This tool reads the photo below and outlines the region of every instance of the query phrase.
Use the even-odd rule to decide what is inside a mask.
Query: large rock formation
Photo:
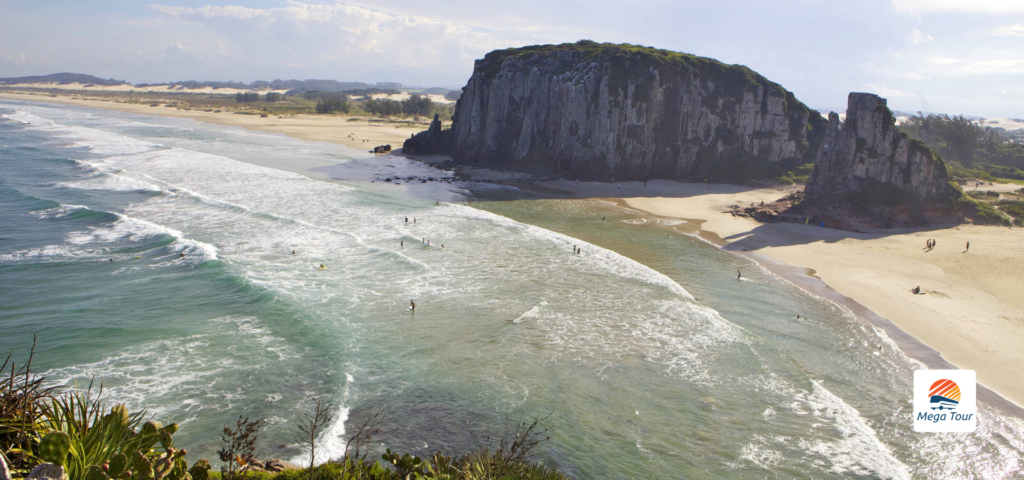
[[[815,204],[850,203],[860,192],[868,192],[875,197],[888,194],[891,201],[901,203],[918,202],[930,199],[941,200],[961,198],[962,192],[950,179],[942,159],[923,143],[912,139],[896,129],[893,115],[883,98],[867,93],[849,93],[846,121],[841,125],[835,112],[830,113],[826,136],[821,146],[805,191],[806,201]],[[874,198],[879,202],[886,199]]]
[[[550,172],[593,181],[705,178],[722,181],[739,179],[733,176],[779,176],[783,166],[791,166],[812,158],[825,126],[822,117],[795,99],[792,93],[743,66],[723,64],[715,60],[651,48],[580,41],[575,44],[549,45],[494,51],[476,62],[474,72],[457,103],[450,136],[436,135],[450,142],[451,157],[458,163],[526,171]],[[405,151],[440,151],[424,139],[408,139]]]
[[[406,154],[415,155],[423,155],[446,154],[451,152],[451,130],[443,130],[439,117],[436,113],[428,130],[413,134],[411,138],[405,141],[402,152]]]

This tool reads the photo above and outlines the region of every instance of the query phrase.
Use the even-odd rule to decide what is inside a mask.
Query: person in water
[[[405,223],[408,223],[408,217],[405,217]]]
[[[181,258],[185,257],[185,254],[184,253],[180,253],[179,259],[180,258]]]
[[[291,253],[291,255],[296,255],[296,251],[294,249]]]
[[[738,268],[737,273],[737,280],[741,279],[741,272]]]
[[[320,264],[320,267],[318,268],[322,269],[326,269],[325,265],[324,264]]]
[[[404,240],[402,240],[400,246],[403,247],[404,247]]]
[[[410,300],[410,305],[409,309],[412,311],[414,311],[416,307],[414,300]]]

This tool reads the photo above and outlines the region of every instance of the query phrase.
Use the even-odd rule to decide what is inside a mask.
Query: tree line
[[[399,101],[387,99],[372,99],[364,101],[362,107],[367,113],[375,115],[386,116],[410,115],[415,116],[429,116],[437,110],[434,102],[427,97],[414,94],[405,100]]]
[[[923,141],[950,163],[954,174],[986,177],[976,173],[981,172],[992,177],[1005,178],[1024,179],[1024,144],[1011,143],[1011,138],[1004,129],[996,129],[980,125],[962,115],[955,116],[930,114],[926,116],[918,112],[918,115],[912,116],[900,125],[899,129],[914,138]]]

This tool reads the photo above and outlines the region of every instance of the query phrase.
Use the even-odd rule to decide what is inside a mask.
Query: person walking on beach
[[[969,251],[970,246],[970,242],[968,241],[967,240],[966,245],[965,253]]]
[[[603,216],[602,218],[602,222],[605,222],[605,218],[607,218]]]

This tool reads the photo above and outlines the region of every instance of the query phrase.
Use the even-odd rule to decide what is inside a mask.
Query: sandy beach
[[[941,353],[944,359],[962,369],[976,369],[979,382],[1018,405],[1024,405],[1024,385],[1020,383],[1024,359],[1024,283],[1024,229],[968,225],[938,229],[893,229],[859,233],[795,224],[764,224],[725,212],[730,205],[748,206],[763,201],[768,203],[785,195],[795,187],[754,188],[725,185],[686,184],[667,181],[628,182],[618,185],[564,181],[541,182],[548,187],[572,191],[582,197],[622,198],[628,206],[657,215],[687,219],[700,227],[697,236],[736,253],[762,255],[792,266],[806,268],[806,273],[819,278],[829,286],[895,324],[900,329]],[[980,186],[981,190],[1017,190],[1020,186]],[[937,241],[934,250],[924,249],[928,238]],[[926,294],[914,295],[910,290],[919,285]]]
[[[350,116],[305,115],[261,117],[257,115],[247,115],[224,112],[217,113],[198,110],[184,110],[160,106],[152,107],[147,104],[135,104],[60,96],[34,95],[11,93],[0,93],[0,98],[25,101],[58,103],[119,111],[129,113],[191,119],[214,124],[240,127],[270,133],[280,133],[303,140],[332,142],[363,150],[370,150],[375,146],[389,144],[398,149],[412,134],[426,129],[427,125],[410,125],[406,124],[392,125],[370,122],[361,118],[357,121],[349,121]]]
[[[799,268],[889,321],[936,351],[959,368],[977,370],[978,381],[1018,405],[1024,405],[1024,385],[1020,383],[1024,362],[1024,277],[1024,229],[968,225],[939,229],[893,229],[859,233],[793,224],[763,224],[725,212],[730,205],[746,206],[776,200],[801,187],[754,188],[732,185],[685,184],[671,181],[629,182],[614,184],[560,180],[534,183],[540,187],[572,192],[581,198],[620,198],[626,205],[655,215],[687,219],[688,233],[757,261],[759,255]],[[68,104],[133,113],[176,117],[288,135],[299,139],[332,142],[360,149],[388,143],[397,148],[410,135],[426,127],[373,124],[365,121],[348,122],[346,117],[304,115],[281,118],[218,113],[91,100],[0,93],[3,98]],[[477,179],[508,180],[519,175],[476,169],[463,169]],[[1020,185],[995,186],[981,185],[979,190],[1018,190]],[[432,164],[447,159],[435,156],[418,159]],[[927,239],[937,240],[936,249],[924,249]],[[919,285],[926,294],[914,295],[910,290]]]

